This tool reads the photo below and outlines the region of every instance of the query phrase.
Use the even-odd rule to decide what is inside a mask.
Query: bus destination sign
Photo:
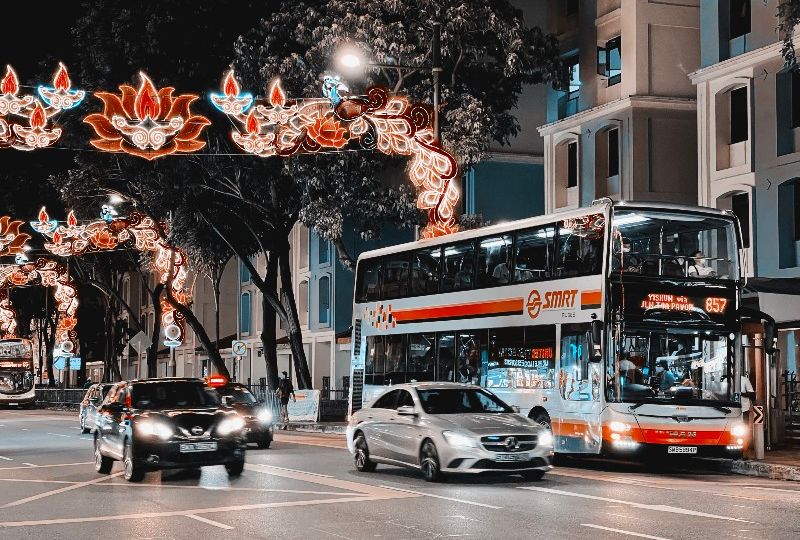
[[[701,310],[709,314],[724,315],[728,304],[728,299],[720,297],[716,297],[692,298],[687,296],[681,295],[661,293],[649,293],[642,299],[640,307],[644,311],[656,309],[658,310],[690,312]]]

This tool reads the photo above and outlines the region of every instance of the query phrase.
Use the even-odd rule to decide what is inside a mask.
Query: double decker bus
[[[616,203],[604,198],[585,208],[496,225],[363,253],[357,263],[351,366],[351,412],[359,409],[390,385],[413,381],[452,381],[482,385],[554,432],[556,452],[595,454],[654,450],[658,453],[739,455],[749,439],[740,404],[741,366],[741,327],[746,314],[739,301],[744,283],[740,270],[741,235],[736,217],[729,211],[655,203]]]
[[[15,338],[0,339],[0,404],[5,405],[27,406],[35,402],[35,377],[33,361],[33,351],[31,342],[27,339]]]

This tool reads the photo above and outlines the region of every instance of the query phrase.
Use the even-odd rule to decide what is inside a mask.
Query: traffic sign
[[[137,352],[137,353],[141,354],[151,345],[152,341],[148,334],[144,332],[140,331],[128,342]]]
[[[244,341],[237,340],[232,342],[232,351],[235,356],[245,356],[247,352],[247,347]]]
[[[764,421],[763,406],[757,405],[752,406],[753,424],[763,424]]]

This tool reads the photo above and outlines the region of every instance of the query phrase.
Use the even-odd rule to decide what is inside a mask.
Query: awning
[[[749,278],[745,290],[751,292],[779,294],[796,295],[800,295],[800,278],[772,278],[758,277],[756,278]]]

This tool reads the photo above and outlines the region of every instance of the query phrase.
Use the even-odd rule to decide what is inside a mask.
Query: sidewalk
[[[763,461],[722,459],[708,460],[717,462],[721,471],[744,475],[781,480],[800,482],[800,450],[795,449],[791,450],[776,450],[767,452]]]
[[[287,426],[287,431],[291,431],[315,433],[334,434],[344,435],[346,431],[347,423],[341,422],[292,422],[290,421]],[[282,430],[282,424],[277,424],[276,429],[278,431]]]

